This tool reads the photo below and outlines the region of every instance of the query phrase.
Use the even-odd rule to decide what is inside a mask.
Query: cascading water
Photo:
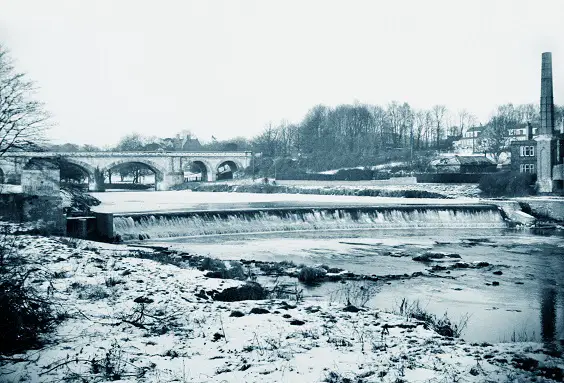
[[[114,232],[124,240],[210,235],[288,231],[323,230],[378,229],[455,228],[506,228],[506,222],[497,208],[488,206],[479,207],[447,207],[376,208],[309,209],[246,211],[200,212],[153,215],[123,215],[114,217]]]

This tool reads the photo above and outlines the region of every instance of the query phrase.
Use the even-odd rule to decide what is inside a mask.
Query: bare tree
[[[510,142],[510,138],[509,131],[517,126],[519,119],[519,115],[512,104],[506,104],[498,107],[495,115],[490,120],[479,138],[478,144],[481,150],[486,154],[490,154],[496,162],[498,162],[502,153],[508,150]]]
[[[540,106],[536,104],[525,104],[516,106],[515,110],[516,116],[519,122],[524,123],[540,123]]]
[[[399,142],[401,123],[400,109],[400,105],[397,101],[393,101],[387,105],[387,117],[389,125],[390,130],[389,134],[394,147],[398,147],[400,143]]]
[[[419,149],[423,146],[422,141],[426,141],[425,138],[429,136],[429,132],[432,126],[433,120],[432,113],[428,110],[418,110],[415,115],[415,124],[416,128],[415,131],[414,144],[417,149]],[[427,141],[426,145],[430,144]]]
[[[142,151],[146,143],[146,138],[137,133],[133,133],[122,137],[119,142],[115,149],[119,151]]]
[[[44,109],[43,104],[34,99],[35,88],[32,82],[26,79],[25,74],[16,71],[7,49],[0,44],[0,156],[11,150],[26,150],[35,149],[42,138],[44,130],[48,127],[49,116]]]
[[[445,115],[447,111],[446,106],[442,105],[435,105],[432,109],[433,116],[435,125],[436,145],[438,149],[440,145],[440,139],[442,138],[444,129],[443,122]]]
[[[462,135],[467,129],[477,124],[478,118],[477,120],[476,116],[470,113],[465,109],[463,109],[458,112],[458,124],[459,130],[457,133],[458,135]]]

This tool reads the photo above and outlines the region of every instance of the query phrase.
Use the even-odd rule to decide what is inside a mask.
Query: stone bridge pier
[[[202,180],[210,182],[216,180],[218,175],[226,171],[233,172],[247,168],[251,164],[252,152],[75,152],[71,153],[43,152],[15,152],[4,155],[0,160],[0,183],[20,183],[23,171],[28,168],[31,160],[36,159],[56,160],[61,159],[78,168],[89,178],[89,191],[103,191],[103,176],[110,170],[126,164],[135,164],[150,169],[155,175],[156,190],[167,190],[184,182],[184,174],[192,169],[197,168],[202,175]]]

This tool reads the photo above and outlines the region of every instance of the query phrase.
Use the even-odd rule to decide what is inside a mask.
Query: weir
[[[123,240],[136,240],[191,236],[315,230],[387,229],[450,228],[507,228],[506,216],[496,205],[403,205],[397,206],[363,207],[303,208],[243,209],[239,210],[171,212],[167,213],[117,214],[113,215],[113,234]]]

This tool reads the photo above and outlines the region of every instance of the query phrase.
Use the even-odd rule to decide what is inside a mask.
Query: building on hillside
[[[431,166],[439,173],[481,173],[494,172],[497,170],[497,166],[495,162],[484,156],[466,156],[456,155],[452,157],[445,157],[431,162]]]
[[[157,151],[162,150],[162,148],[161,144],[157,143],[150,143],[146,145],[143,148],[144,151]]]
[[[518,141],[523,141],[532,139],[532,137],[537,135],[538,127],[530,123],[522,123],[517,125],[514,129],[508,129],[508,136],[511,142]]]
[[[464,132],[462,138],[454,143],[455,152],[460,154],[467,153],[467,154],[474,153],[481,153],[482,151],[479,144],[480,137],[485,128],[482,125],[477,127],[473,127]],[[507,130],[507,137],[509,142],[520,141],[524,141],[529,139],[530,132],[532,128],[532,135],[535,136],[539,127],[533,126],[529,123],[521,123],[512,128]]]
[[[182,145],[181,150],[184,151],[200,151],[202,150],[202,146],[198,139],[187,136],[182,142]]]
[[[195,151],[202,151],[202,146],[198,139],[187,136],[182,138],[176,137],[172,137],[161,139],[157,146],[166,151],[188,151],[186,152]]]
[[[461,153],[475,153],[478,148],[478,139],[480,135],[484,128],[481,126],[477,126],[475,127],[471,127],[467,129],[459,140],[454,142],[454,147],[456,152]]]

